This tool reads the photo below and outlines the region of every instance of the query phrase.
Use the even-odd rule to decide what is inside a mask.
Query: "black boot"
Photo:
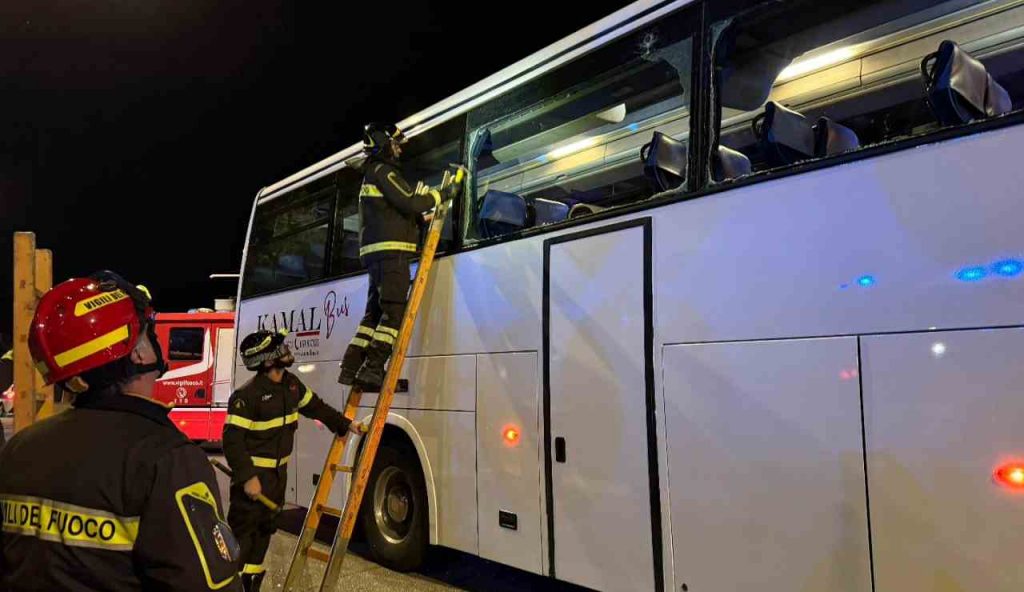
[[[242,574],[242,586],[244,592],[259,592],[261,584],[265,574],[263,572],[258,574]]]
[[[338,380],[339,383],[345,386],[351,386],[355,379],[356,375],[366,358],[366,347],[360,347],[351,343],[347,348],[342,360]]]
[[[391,354],[391,346],[379,341],[374,341],[366,351],[366,358],[356,375],[354,384],[365,392],[379,392],[384,381],[385,365]]]

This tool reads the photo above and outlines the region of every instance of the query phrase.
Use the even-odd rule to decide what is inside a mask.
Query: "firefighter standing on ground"
[[[339,435],[351,432],[360,434],[361,424],[351,421],[321,399],[286,369],[294,363],[294,358],[285,342],[285,334],[266,331],[258,331],[245,337],[239,345],[241,357],[247,369],[257,372],[256,376],[231,395],[223,435],[223,451],[232,471],[228,521],[239,540],[242,559],[242,581],[246,592],[258,591],[264,576],[263,561],[275,528],[273,512],[255,499],[260,493],[278,505],[283,504],[287,479],[287,467],[293,448],[299,414],[318,420]]]
[[[56,286],[41,297],[29,332],[29,349],[47,384],[59,382],[77,393],[73,408],[21,430],[0,452],[0,512],[2,519],[0,566],[0,592],[41,591],[240,591],[237,575],[238,546],[228,526],[222,522],[218,486],[205,454],[182,434],[167,417],[168,409],[151,399],[155,382],[166,368],[155,334],[149,294],[108,271],[87,278],[73,279]]]
[[[441,201],[440,192],[421,186],[415,191],[404,179],[398,165],[405,137],[394,125],[370,123],[364,129],[364,151],[368,156],[359,197],[360,226],[360,258],[367,268],[369,276],[369,287],[365,314],[343,357],[338,381],[344,385],[356,385],[368,392],[378,391],[383,381],[385,366],[398,337],[410,286],[409,259],[418,250],[419,225]]]

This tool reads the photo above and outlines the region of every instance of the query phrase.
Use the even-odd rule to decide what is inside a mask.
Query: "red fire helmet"
[[[105,272],[90,278],[75,278],[57,285],[43,295],[39,302],[29,333],[29,349],[38,369],[48,384],[65,381],[93,369],[109,364],[130,354],[145,327],[144,321],[154,315],[147,294],[111,272]]]

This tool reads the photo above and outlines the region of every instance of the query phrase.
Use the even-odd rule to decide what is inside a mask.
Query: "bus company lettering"
[[[291,340],[290,347],[297,358],[312,358],[318,356],[322,340],[330,339],[337,318],[350,315],[347,296],[343,297],[339,304],[337,292],[331,290],[325,295],[322,307],[310,307],[293,309],[271,313],[262,314],[257,317],[257,329],[274,331],[287,330]]]

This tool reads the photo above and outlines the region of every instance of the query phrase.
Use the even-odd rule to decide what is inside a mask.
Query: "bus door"
[[[544,249],[544,389],[548,532],[548,573],[559,579],[608,592],[663,589],[662,544],[654,404],[652,344],[651,227],[649,218],[548,239]]]

